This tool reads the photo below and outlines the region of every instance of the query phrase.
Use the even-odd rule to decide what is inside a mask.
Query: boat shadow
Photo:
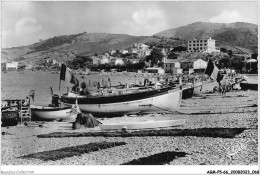
[[[197,128],[195,129],[167,129],[149,130],[129,131],[125,132],[121,131],[115,132],[117,131],[95,132],[57,132],[46,134],[39,135],[36,137],[41,138],[54,138],[73,137],[145,137],[150,136],[148,137],[155,136],[174,136],[179,137],[188,136],[203,137],[224,138],[233,138],[248,129],[256,129],[254,128]]]
[[[96,142],[83,145],[79,145],[70,147],[67,147],[55,150],[39,152],[26,155],[20,157],[18,158],[27,159],[39,159],[45,161],[54,161],[62,159],[69,157],[78,156],[84,154],[93,152],[118,146],[125,145],[127,144],[124,142],[109,142],[103,141],[105,142]]]
[[[169,163],[175,159],[182,157],[184,157],[188,154],[184,152],[167,151],[165,152],[163,152],[152,155],[146,157],[142,157],[138,159],[135,159],[131,161],[121,164],[122,165],[164,165]]]

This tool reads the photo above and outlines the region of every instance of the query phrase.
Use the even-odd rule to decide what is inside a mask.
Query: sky
[[[21,2],[17,1],[4,1],[1,5],[2,48],[19,46],[32,44],[42,39],[47,39],[56,36],[81,33],[83,32],[94,33],[105,33],[126,34],[138,36],[148,36],[171,28],[175,28],[193,23],[198,21],[205,22],[221,23],[242,22],[246,22],[256,24],[258,23],[258,1],[252,1],[194,1],[137,1],[127,2],[121,1],[117,2],[113,1],[98,1],[94,2],[80,1],[76,2],[70,1],[65,2],[53,1],[27,1]]]

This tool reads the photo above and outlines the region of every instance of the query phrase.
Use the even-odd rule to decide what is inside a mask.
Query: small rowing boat
[[[186,121],[185,119],[180,119],[182,120],[170,120],[152,121],[148,121],[130,122],[123,122],[115,123],[101,124],[98,126],[102,129],[100,130],[120,130],[124,129],[128,130],[145,129],[163,128],[177,126],[183,125]]]
[[[75,120],[76,118],[76,112],[75,114],[72,110],[72,107],[65,107],[67,106],[61,107],[56,107],[42,106],[38,106],[32,105],[30,106],[31,110],[31,116],[33,121],[48,121],[57,120],[66,121]]]
[[[240,84],[241,90],[258,90],[258,85],[259,84],[255,83],[241,82]]]
[[[4,110],[6,111],[1,111],[1,125],[2,127],[7,126],[14,126],[18,124],[19,122],[19,112],[16,110]]]

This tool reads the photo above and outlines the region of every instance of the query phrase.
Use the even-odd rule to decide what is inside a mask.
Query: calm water
[[[19,72],[11,72],[3,73],[2,71],[1,78],[1,96],[2,100],[7,99],[24,99],[29,94],[30,90],[35,90],[35,100],[32,104],[39,105],[47,105],[51,102],[50,87],[52,85],[54,93],[60,94],[67,92],[67,87],[71,88],[72,84],[62,81],[61,84],[61,90],[59,93],[59,74],[53,74],[50,72],[38,71],[32,72],[34,71],[26,71],[22,74]],[[119,85],[119,81],[123,84],[128,83],[134,83],[134,82],[138,83],[139,81],[143,82],[143,77],[136,78],[133,76],[113,76],[109,78],[111,79],[112,85]],[[89,75],[85,75],[83,80],[81,75],[77,75],[78,80],[79,79],[80,83],[84,81],[84,82],[88,83],[90,79],[93,83],[93,81],[97,81],[102,82],[102,77],[106,82],[109,76]],[[257,82],[259,76],[255,75],[251,75],[247,74],[246,76],[251,80],[249,81]]]
[[[59,74],[52,74],[51,72],[37,71],[26,71],[22,74],[19,72],[11,72],[3,73],[2,71],[1,78],[1,96],[2,100],[9,99],[22,99],[26,98],[31,90],[35,90],[35,100],[32,104],[39,105],[47,105],[51,102],[50,87],[52,85],[54,93],[60,94],[67,92],[67,87],[71,88],[72,84],[62,81],[61,84],[61,90],[59,93]],[[112,85],[119,85],[119,82],[123,83],[121,84],[139,82],[138,78],[132,77],[120,76],[114,76],[110,78]],[[93,81],[97,81],[102,82],[102,76],[105,81],[107,81],[109,76],[89,75],[85,75],[83,80],[81,74],[76,77],[79,79],[80,83],[84,81],[88,84],[89,80]],[[139,78],[141,80],[143,78]]]

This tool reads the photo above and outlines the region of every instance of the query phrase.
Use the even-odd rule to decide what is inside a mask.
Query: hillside
[[[194,38],[211,37],[216,40],[223,44],[220,45],[232,45],[244,48],[249,49],[253,52],[257,52],[257,39],[258,29],[257,25],[253,24],[240,22],[234,23],[218,23],[200,22],[196,22],[191,24],[184,26],[172,29],[170,29],[154,34],[154,36],[165,37],[170,38],[170,37],[174,38],[178,38],[188,40],[190,40]]]
[[[11,61],[18,61],[24,64],[37,64],[43,62],[45,58],[49,58],[64,62],[68,60],[71,60],[77,56],[75,55],[87,55],[91,54],[108,52],[111,49],[117,50],[120,49],[125,49],[131,47],[135,43],[143,42],[144,43],[157,43],[162,39],[159,39],[143,36],[138,37],[124,34],[119,34],[97,33],[85,33],[87,32],[79,34],[58,36],[36,43],[27,46],[3,49],[1,54],[2,58],[2,62]]]
[[[257,25],[246,23],[231,23],[229,24],[198,22],[189,25],[167,30],[156,34],[152,37],[148,36],[133,36],[125,34],[92,33],[88,33],[86,32],[77,34],[57,36],[27,46],[3,49],[1,55],[1,62],[12,61],[18,61],[24,64],[35,64],[42,63],[45,57],[65,62],[73,59],[78,55],[92,55],[96,53],[101,54],[107,52],[111,49],[117,50],[129,48],[135,43],[143,43],[155,45],[169,45],[174,46],[186,44],[186,40],[193,39],[193,37],[201,38],[202,37],[211,37],[216,40],[218,45],[222,47],[230,48],[230,46],[234,46],[246,50],[253,53],[257,51]]]

